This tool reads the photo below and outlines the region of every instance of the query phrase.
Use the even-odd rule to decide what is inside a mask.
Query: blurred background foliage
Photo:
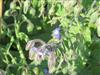
[[[1,28],[0,39],[0,65],[1,73],[3,70],[5,74],[6,72],[6,75],[48,75],[44,73],[44,69],[47,68],[47,62],[46,60],[41,63],[42,64],[37,65],[34,61],[30,61],[28,58],[28,51],[25,51],[25,47],[28,40],[39,38],[47,42],[51,39],[51,34],[53,29],[59,26],[61,27],[62,40],[61,47],[56,50],[56,54],[57,58],[55,70],[51,75],[100,75],[100,1],[98,0],[4,0],[3,5],[3,13],[1,25],[2,29]]]

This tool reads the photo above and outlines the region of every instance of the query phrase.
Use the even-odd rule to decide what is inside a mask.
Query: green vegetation
[[[100,75],[100,1],[98,0],[4,0],[3,14],[2,18],[0,36],[0,68],[2,72],[6,73],[6,75],[49,75],[44,73],[48,73],[50,69],[52,69],[51,74],[52,75]],[[48,67],[48,62],[53,61],[53,59],[50,60],[49,57],[46,57],[45,60],[41,61],[40,63],[29,59],[29,51],[25,50],[26,45],[29,40],[40,39],[44,41],[48,44],[47,42],[50,41],[57,42],[57,40],[52,38],[52,34],[53,30],[58,27],[62,28],[61,29],[61,40],[59,46],[54,51],[56,60],[55,67],[47,69]]]

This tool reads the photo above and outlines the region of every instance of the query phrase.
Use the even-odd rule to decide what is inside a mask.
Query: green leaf
[[[65,10],[61,5],[62,4],[58,4],[57,6],[58,8],[56,12],[56,15],[59,16],[65,16],[66,15],[66,11]]]
[[[34,8],[35,7],[38,5],[39,1],[35,0],[32,0],[32,4]]]
[[[91,14],[89,23],[92,24],[90,23],[95,23],[97,19],[99,14],[98,11],[96,11],[92,14]]]
[[[62,26],[67,28],[69,25],[68,26],[69,20],[65,17],[60,20]]]
[[[16,8],[16,4],[15,1],[12,1],[10,4],[10,9],[14,10]]]
[[[82,9],[82,6],[76,5],[74,8],[74,16],[77,18],[79,15]]]
[[[29,13],[34,17],[36,13],[36,10],[34,8],[30,8],[30,9]]]
[[[4,14],[4,16],[10,16],[10,12],[12,12],[10,10],[6,10]]]
[[[100,38],[100,25],[98,25],[97,28],[97,34]]]
[[[67,66],[62,69],[63,74],[65,74],[69,71],[67,69],[69,68]]]
[[[25,15],[28,11],[30,6],[31,5],[30,0],[26,0],[25,2],[24,0],[24,4],[23,11]]]
[[[27,35],[25,33],[21,32],[19,33],[18,34],[18,38],[21,40],[25,40],[27,42],[29,39]]]
[[[85,40],[86,41],[90,42],[91,40],[91,32],[89,28],[88,27],[84,29],[82,33],[83,33],[83,36]]]
[[[80,26],[71,26],[69,30],[70,33],[74,34],[78,34],[80,31]]]
[[[27,26],[27,30],[28,32],[32,32],[34,27],[34,26],[30,21]]]

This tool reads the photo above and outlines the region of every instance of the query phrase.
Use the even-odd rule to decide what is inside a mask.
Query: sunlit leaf
[[[6,10],[4,14],[4,16],[10,16],[10,10]]]
[[[100,38],[100,26],[97,26],[97,33]]]
[[[15,9],[16,7],[16,2],[14,1],[13,0],[10,4],[10,9]]]
[[[56,15],[59,16],[65,16],[66,14],[65,10],[62,5],[58,4],[57,6],[58,10],[56,11]]]
[[[91,32],[89,28],[87,26],[87,29],[86,27],[84,31],[83,29],[83,35],[85,40],[90,42],[91,40]]]
[[[30,8],[29,13],[34,17],[36,13],[36,10],[34,8]]]
[[[34,27],[34,23],[33,25],[30,21],[27,26],[27,30],[28,32],[32,32]]]
[[[25,33],[21,32],[19,33],[18,34],[18,38],[21,40],[25,40],[27,42],[29,38],[28,37]]]
[[[32,1],[29,0],[28,0],[24,1],[23,13],[24,11],[25,15],[28,11],[31,3],[30,2]]]

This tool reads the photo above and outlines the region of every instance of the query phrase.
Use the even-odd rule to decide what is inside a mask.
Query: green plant
[[[4,1],[5,9],[4,14],[2,20],[2,28],[0,36],[0,56],[1,62],[0,68],[2,68],[5,72],[8,75],[45,75],[45,73],[48,73],[47,62],[48,64],[47,58],[40,63],[33,61],[29,61],[28,51],[24,50],[26,45],[29,40],[40,39],[46,42],[48,41],[52,42],[55,41],[56,43],[60,42],[55,39],[54,40],[51,36],[53,29],[59,26],[61,29],[61,33],[58,37],[62,38],[61,39],[59,47],[56,51],[55,49],[56,63],[53,72],[50,72],[54,75],[85,75],[83,74],[90,75],[99,75],[100,73],[100,68],[96,65],[100,65],[100,54],[99,56],[100,50],[99,52],[100,44],[100,1],[98,0],[88,0],[90,1],[84,0],[38,0],[40,1],[34,0],[16,0],[10,1],[6,0]]]

